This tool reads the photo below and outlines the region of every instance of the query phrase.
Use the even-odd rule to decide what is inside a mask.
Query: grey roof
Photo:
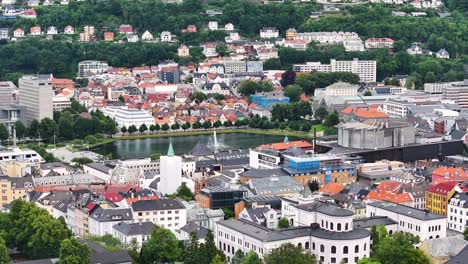
[[[458,130],[457,129],[453,130],[450,134],[450,135],[453,141],[454,140],[459,140],[463,139],[463,138],[467,133],[466,131]]]
[[[32,178],[32,176],[20,177],[14,177],[0,176],[0,181],[5,180],[12,182],[12,187],[15,188],[33,188],[34,186],[34,182]]]
[[[149,211],[166,210],[181,209],[185,209],[184,205],[179,201],[178,200],[170,199],[161,199],[157,200],[149,200],[137,201],[133,203],[132,204],[133,211]]]
[[[91,255],[91,263],[94,264],[113,264],[128,263],[132,263],[132,259],[129,255],[125,250],[111,251],[108,250],[94,242],[90,241],[84,241],[91,249],[92,250]]]
[[[61,162],[52,162],[48,163],[44,163],[40,164],[40,169],[42,170],[46,170],[60,168],[65,168],[71,170],[73,170],[73,168]]]
[[[373,217],[355,220],[353,222],[353,227],[354,229],[359,228],[369,228],[373,226],[380,225],[386,225],[384,226],[397,224],[398,223],[394,221],[386,216],[375,216],[377,217]]]
[[[468,120],[463,118],[464,119],[459,119],[455,120],[455,122],[458,127],[458,129],[466,131],[468,130]]]
[[[68,205],[72,203],[72,199],[66,199],[64,200],[60,202],[59,202],[52,207],[57,210],[63,212],[61,213],[66,213],[67,211],[67,209]]]
[[[102,209],[104,208],[98,207],[89,217],[99,222],[103,222],[122,221],[129,221],[133,219],[132,214],[131,208],[106,209]]]
[[[283,152],[284,155],[294,156],[295,157],[299,157],[304,155],[307,153],[301,148],[296,146],[292,146]]]
[[[194,222],[191,222],[181,228],[181,230],[189,234],[195,232],[197,237],[200,239],[205,239],[209,231],[207,228],[200,226]]]
[[[191,209],[187,209],[187,222],[189,222],[211,218],[220,217],[224,217],[224,213],[222,209],[218,209],[200,208],[195,208]]]
[[[248,214],[251,220],[256,223],[260,223],[260,221],[264,221],[261,219],[265,219],[264,214],[271,210],[270,208],[266,207],[257,207],[259,208],[254,208],[246,209],[246,211]]]
[[[466,247],[462,250],[454,257],[444,264],[465,264],[467,259],[468,259],[468,247]]]
[[[462,236],[450,236],[450,237],[431,239],[426,240],[427,245],[429,249],[431,256],[435,258],[448,257],[454,256],[458,254],[468,245],[468,241],[465,241]],[[465,258],[465,263],[467,261]]]
[[[358,229],[347,232],[333,232],[317,228],[309,227],[301,227],[278,230],[272,230],[257,224],[241,219],[239,220],[229,220],[219,221],[218,224],[232,229],[236,231],[264,242],[287,240],[293,239],[293,238],[309,236],[331,240],[351,240],[370,237],[370,232],[365,229]]]
[[[295,205],[296,208],[306,211],[311,212],[319,212],[327,215],[340,217],[351,216],[353,215],[353,212],[350,210],[342,208],[334,204],[329,203],[325,202],[316,201],[316,202]]]
[[[258,178],[253,178],[249,180],[249,186],[256,195],[270,195],[288,193],[292,193],[296,192],[298,193],[302,191],[302,185],[301,185],[291,177],[287,176],[279,176],[281,177]]]
[[[279,168],[275,169],[251,169],[241,173],[240,176],[242,176],[252,178],[262,178],[276,176],[288,176],[288,175],[283,169]]]
[[[99,162],[95,162],[86,164],[83,166],[87,166],[94,169],[107,174],[110,170],[115,168],[117,165],[116,160],[109,160],[111,161]]]
[[[51,264],[56,263],[51,259],[37,259],[39,260],[35,260],[19,261],[18,261],[14,263],[21,264]]]
[[[457,207],[468,208],[468,193],[456,193],[450,200],[450,204],[454,203]]]
[[[191,151],[190,154],[190,155],[197,156],[204,156],[213,154],[213,150],[209,149],[207,145],[202,143],[198,142]]]
[[[129,223],[121,222],[113,226],[114,229],[123,234],[127,236],[142,235],[150,235],[155,225],[151,222]]]
[[[429,220],[433,220],[446,218],[446,217],[430,213],[427,213],[423,211],[416,209],[412,207],[402,205],[389,202],[374,202],[367,205],[375,207],[399,214],[405,215],[405,216],[425,221]]]

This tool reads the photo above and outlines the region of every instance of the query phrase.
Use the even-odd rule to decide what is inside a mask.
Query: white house
[[[271,27],[267,27],[260,30],[260,37],[263,38],[267,39],[272,38],[278,38],[279,36],[279,31],[275,28]]]
[[[417,236],[423,241],[427,239],[440,238],[446,237],[447,217],[425,212],[408,206],[387,202],[375,202],[366,204],[366,217],[386,216],[398,223],[398,231],[407,232]]]
[[[23,29],[19,28],[15,29],[17,30],[14,30],[13,34],[15,38],[20,38],[24,37],[25,34]]]
[[[171,199],[160,199],[158,200],[142,200],[132,203],[131,207],[134,217],[132,222],[137,223],[150,222],[156,225],[172,230],[176,230],[186,225],[187,221],[187,210],[181,202],[177,200]]]
[[[233,31],[234,29],[234,25],[231,23],[227,23],[224,28],[225,31]]]
[[[134,43],[139,41],[139,38],[137,34],[127,34],[126,37],[128,42]]]
[[[437,58],[448,59],[450,58],[450,56],[449,52],[444,49],[440,49],[437,53],[436,51],[436,56]]]
[[[463,232],[468,226],[468,193],[456,193],[449,201],[447,210],[448,228],[459,232]]]
[[[148,41],[153,40],[153,36],[147,29],[142,35],[141,39],[144,41]]]
[[[143,110],[135,109],[127,109],[112,107],[107,107],[103,109],[103,114],[112,118],[116,121],[119,127],[123,127],[124,126],[128,128],[129,126],[134,125],[138,128],[144,123],[147,127],[154,124],[154,117],[148,112]]]
[[[55,26],[51,26],[47,28],[47,35],[54,35],[58,34],[58,31],[56,27]]]
[[[65,27],[64,30],[64,34],[71,35],[71,34],[75,34],[75,31],[73,27],[69,25]]]
[[[208,24],[208,29],[213,31],[218,30],[218,22],[216,21],[209,21]]]
[[[151,233],[155,226],[152,222],[129,223],[121,222],[113,226],[112,236],[118,239],[125,245],[129,245],[134,242],[141,249],[142,244],[150,238]]]
[[[268,228],[274,229],[278,226],[278,222],[281,216],[281,215],[277,210],[266,207],[258,207],[256,208],[244,208],[239,215],[239,219],[243,219],[257,224],[265,226]]]
[[[161,34],[160,38],[161,42],[171,42],[172,40],[172,36],[170,32],[168,31],[163,31]]]
[[[131,223],[132,219],[132,213],[131,209],[127,208],[112,208],[104,209],[100,207],[93,211],[88,220],[89,230],[89,235],[102,236],[108,234],[112,235],[113,231],[113,226],[118,223],[121,222]]]

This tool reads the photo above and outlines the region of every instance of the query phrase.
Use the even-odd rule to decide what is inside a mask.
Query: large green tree
[[[151,234],[151,236],[143,245],[141,249],[140,256],[140,261],[142,264],[159,263],[174,262],[180,259],[182,255],[182,250],[179,246],[178,240],[173,233],[169,230],[159,226],[155,226]]]
[[[8,254],[5,242],[1,236],[0,237],[0,263],[10,263],[10,258]]]
[[[313,264],[317,263],[315,256],[305,252],[299,247],[293,245],[289,243],[285,243],[287,244],[282,244],[279,248],[273,249],[264,259],[265,264],[282,264],[286,263],[305,264]]]
[[[288,97],[289,97],[291,102],[296,102],[300,100],[300,96],[302,93],[302,88],[298,85],[288,85],[284,90],[284,95]]]
[[[59,259],[58,264],[84,264],[91,263],[91,250],[88,245],[80,242],[73,238],[69,238],[71,239],[66,239],[61,242],[60,248]]]

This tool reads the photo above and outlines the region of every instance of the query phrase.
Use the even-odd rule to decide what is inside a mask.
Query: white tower
[[[172,194],[176,192],[178,188],[182,185],[182,158],[179,156],[175,156],[173,148],[172,141],[169,146],[167,156],[160,156],[160,180],[158,188],[162,195]]]

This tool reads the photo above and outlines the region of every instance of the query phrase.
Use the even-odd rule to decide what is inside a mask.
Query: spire
[[[174,156],[174,150],[172,145],[172,141],[170,141],[170,144],[168,149],[167,156],[172,157]]]
[[[287,135],[286,135],[283,141],[283,143],[288,144],[289,144],[289,140]]]

